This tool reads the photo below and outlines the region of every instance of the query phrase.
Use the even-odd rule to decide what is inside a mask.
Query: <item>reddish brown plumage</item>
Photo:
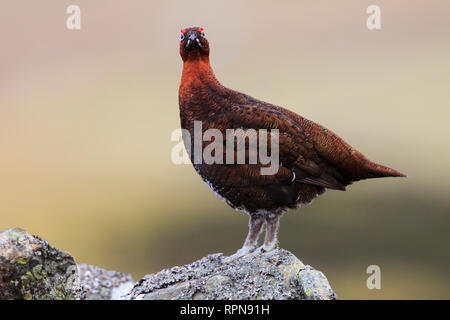
[[[209,43],[200,33],[199,28],[186,28],[184,32],[184,38],[180,44],[180,54],[184,63],[179,95],[181,126],[193,133],[193,120],[202,121],[203,131],[213,127],[224,133],[226,129],[244,128],[261,129],[279,129],[280,161],[282,165],[276,175],[262,176],[259,171],[261,164],[236,164],[232,165],[218,164],[200,164],[194,166],[196,170],[215,192],[233,207],[247,212],[252,216],[263,216],[267,217],[280,214],[287,208],[295,208],[300,204],[309,202],[327,188],[341,190],[351,183],[362,179],[382,177],[405,177],[402,173],[370,161],[331,131],[286,109],[264,102],[222,86],[215,77],[209,62]],[[188,43],[189,39],[198,39]]]

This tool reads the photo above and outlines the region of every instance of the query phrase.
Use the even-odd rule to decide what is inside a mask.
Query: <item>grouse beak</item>
[[[186,48],[188,48],[192,46],[199,46],[200,48],[203,47],[200,40],[195,34],[191,34],[188,39],[186,43]]]

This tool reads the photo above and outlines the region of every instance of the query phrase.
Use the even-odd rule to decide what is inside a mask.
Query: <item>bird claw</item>
[[[240,249],[234,254],[230,256],[226,257],[221,261],[224,263],[229,263],[236,260],[248,255],[257,255],[266,253],[275,249],[278,248],[278,244],[272,244],[274,245],[266,246],[268,245],[263,245],[259,247],[254,246],[250,247],[243,247]]]
[[[258,255],[259,254],[263,254],[267,252],[271,251],[277,248],[278,246],[279,245],[275,244],[270,246],[263,245],[259,247],[252,252],[252,254]]]
[[[224,263],[228,263],[241,258],[245,256],[254,252],[257,248],[256,246],[252,246],[250,247],[243,247],[240,249],[234,254],[223,259],[222,262]]]

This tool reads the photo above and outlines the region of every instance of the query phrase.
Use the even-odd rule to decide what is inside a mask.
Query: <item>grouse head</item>
[[[204,29],[200,27],[189,27],[181,30],[180,53],[183,61],[200,59],[209,57],[209,45],[208,41],[205,36]]]

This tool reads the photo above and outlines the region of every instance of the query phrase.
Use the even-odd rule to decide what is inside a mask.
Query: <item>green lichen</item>
[[[34,267],[33,266],[32,272],[34,276],[37,280],[42,280],[46,279],[47,276],[47,272],[44,270],[43,269],[42,265],[38,265]]]
[[[26,292],[25,292],[23,296],[25,300],[32,300],[32,296],[30,292],[28,291]]]
[[[30,258],[28,257],[26,258],[20,258],[16,261],[18,264],[25,265],[30,261]]]
[[[22,288],[25,289],[29,287],[30,287],[31,283],[34,281],[34,277],[30,271],[27,271],[26,274],[21,277]]]
[[[23,294],[24,299],[26,300],[30,300],[32,299],[31,288],[32,290],[34,279],[35,281],[34,277],[30,271],[29,270],[26,274],[21,277],[21,290]]]
[[[57,300],[61,300],[68,299],[68,294],[66,290],[63,285],[60,284],[55,286],[54,291],[56,299]]]
[[[67,293],[65,297],[65,300],[74,300],[74,296],[72,294],[68,293]]]

